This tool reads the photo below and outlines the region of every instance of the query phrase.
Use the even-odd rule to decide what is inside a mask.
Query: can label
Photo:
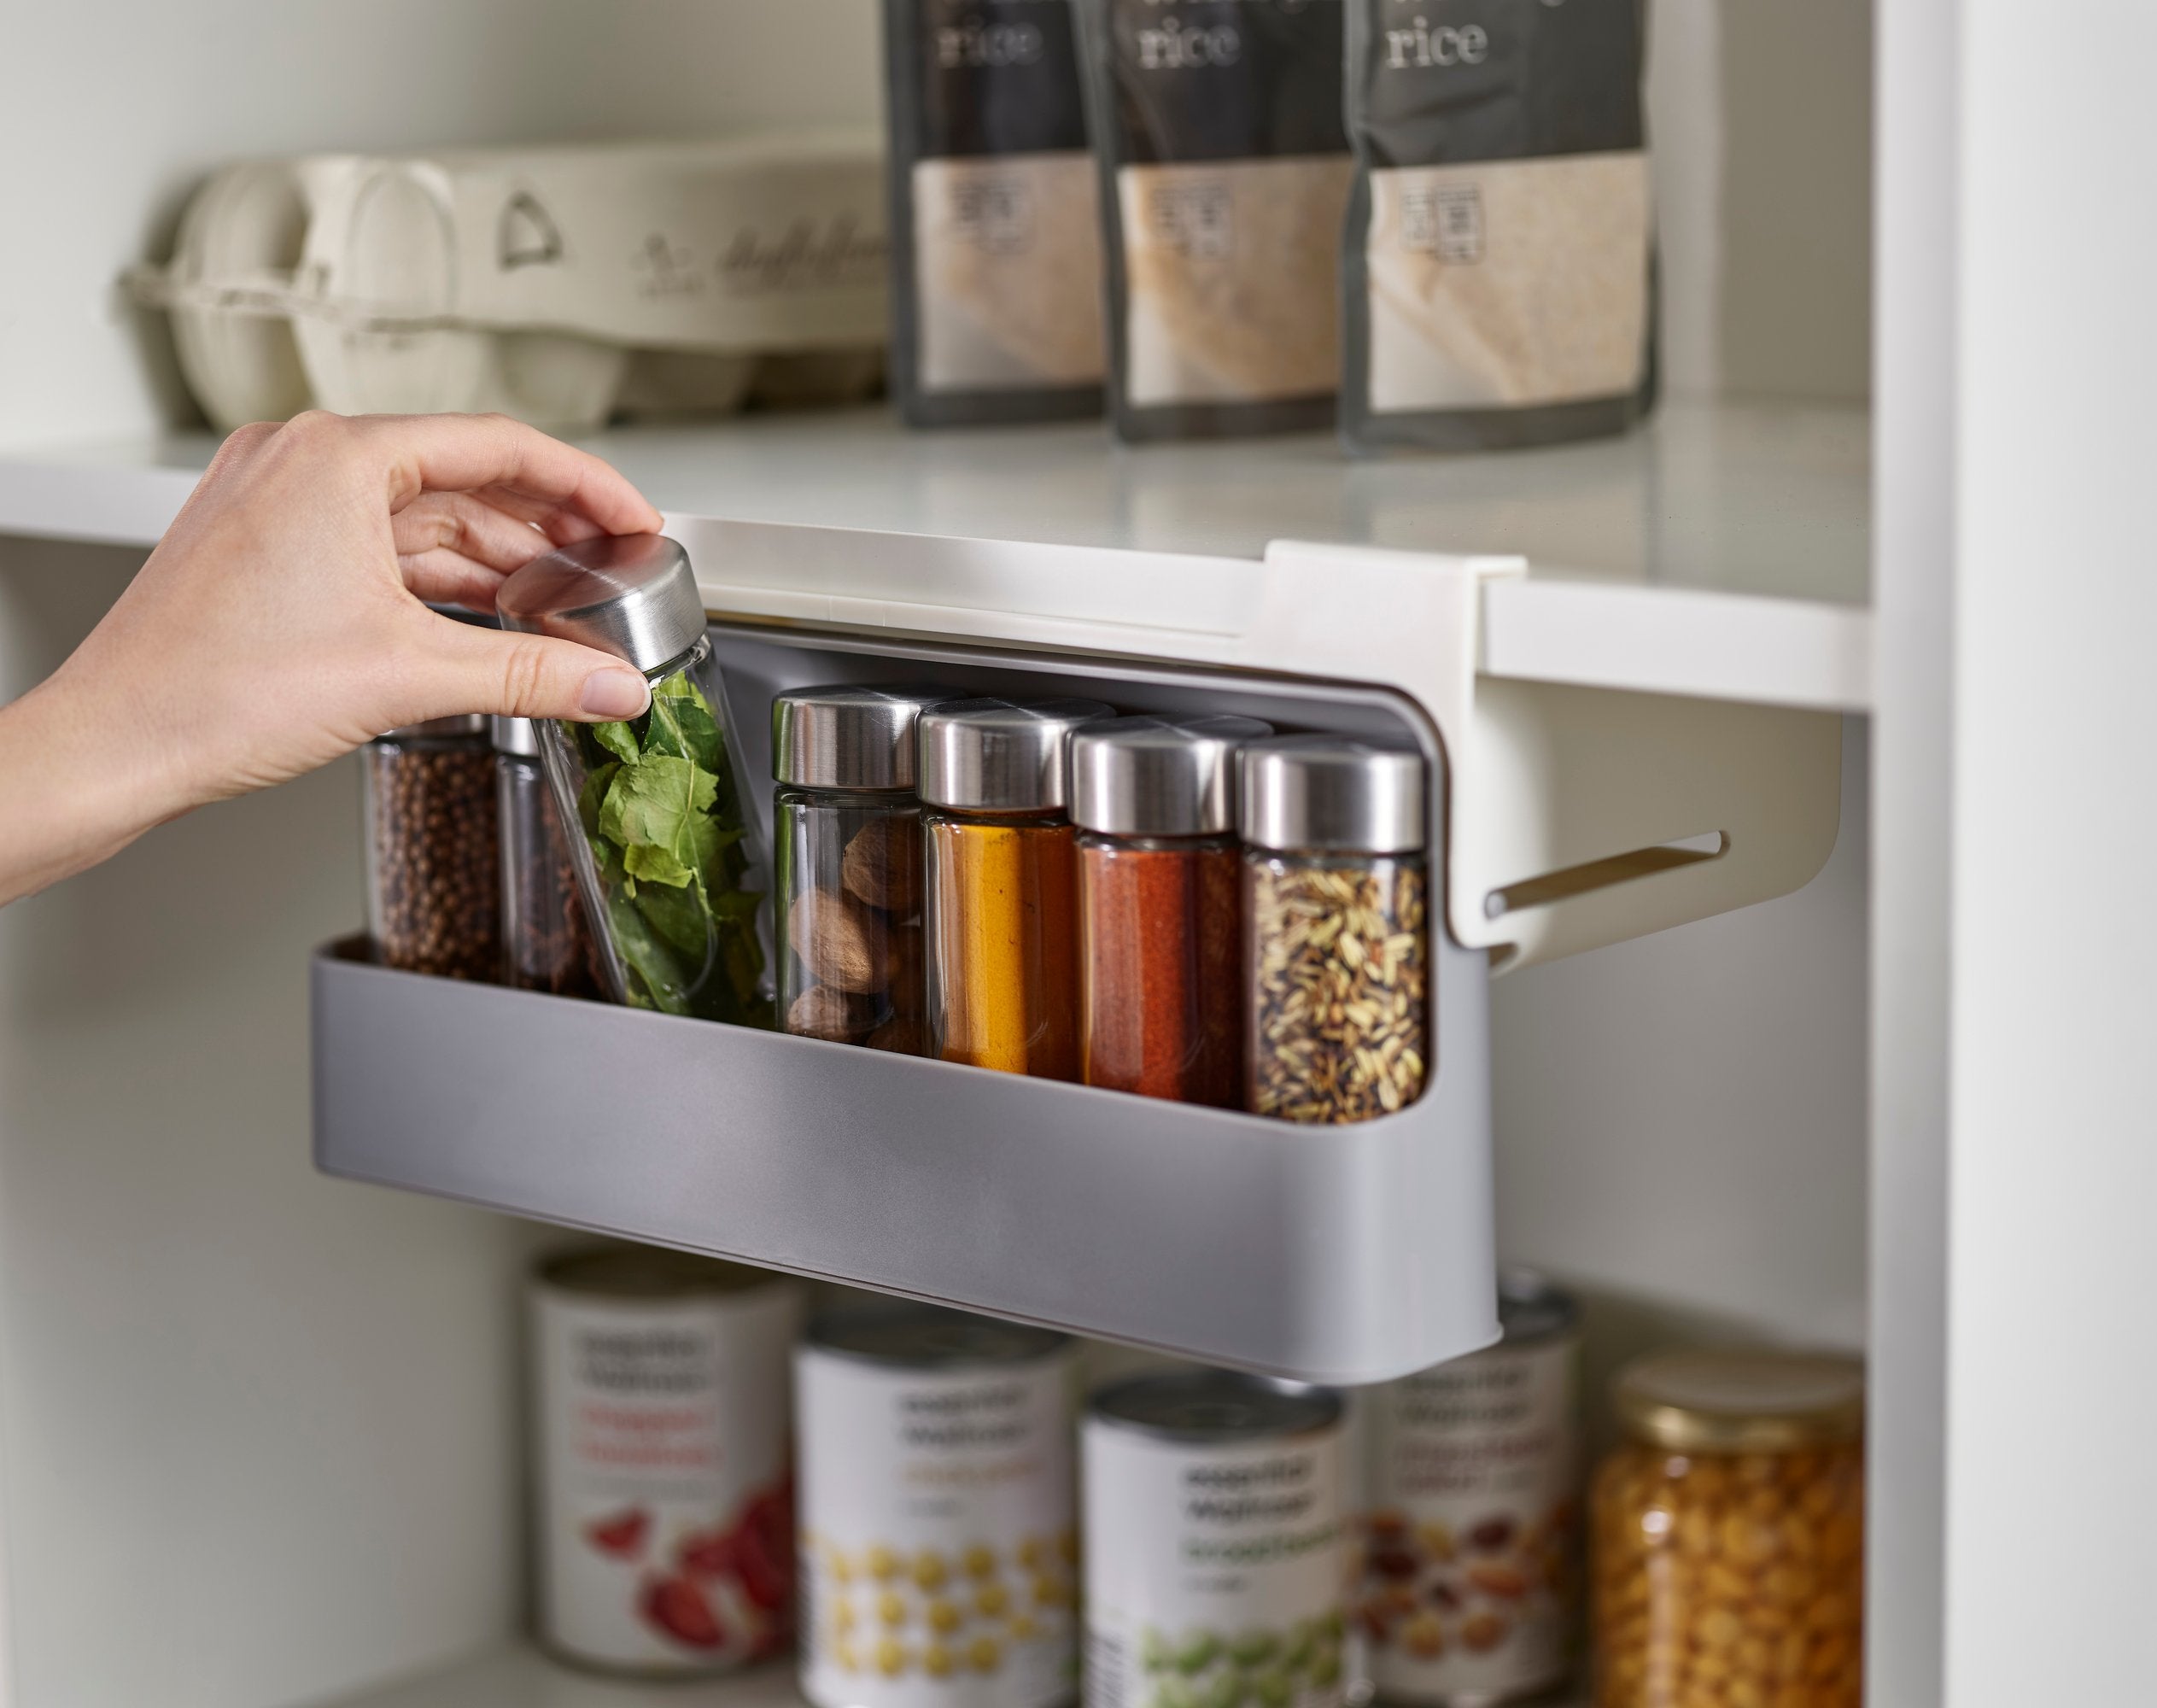
[[[1364,1398],[1369,1478],[1357,1607],[1373,1683],[1381,1694],[1403,1700],[1499,1699],[1556,1684],[1570,1670],[1577,1624],[1581,1461],[1575,1341],[1569,1335],[1488,1350],[1371,1390]]]
[[[1208,1446],[1164,1440],[1096,1418],[1085,1429],[1087,1642],[1086,1708],[1337,1708],[1343,1699],[1342,1606],[1347,1548],[1344,1518],[1345,1445],[1340,1428],[1287,1439]]]
[[[797,1359],[806,1614],[801,1687],[819,1708],[1027,1708],[1067,1699],[1076,1684],[1074,1506],[1071,1439],[1072,1357],[1068,1351],[1006,1366],[910,1370],[808,1348]]]
[[[794,1570],[787,1359],[804,1309],[800,1289],[775,1282],[733,1293],[660,1300],[609,1298],[541,1285],[534,1296],[540,1442],[541,1623],[543,1637],[564,1655],[600,1665],[654,1673],[719,1670],[783,1651],[792,1635]]]

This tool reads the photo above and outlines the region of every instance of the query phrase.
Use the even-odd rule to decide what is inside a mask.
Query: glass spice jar
[[[1242,1004],[1239,997],[1241,889],[1234,808],[1236,752],[1242,743],[1271,734],[1271,726],[1254,719],[1224,716],[1178,721],[1143,715],[1105,720],[1083,727],[1071,738],[1072,816],[1078,831],[1080,938],[1079,1045],[1083,1079],[1090,1085],[1217,1107],[1241,1108],[1243,1099]]]
[[[1108,705],[1080,699],[1025,702],[979,699],[946,703],[925,711],[920,718],[919,788],[925,807],[931,1054],[944,1059],[1038,1077],[1073,1081],[1078,1078],[1075,834],[1066,814],[1068,789],[1067,740],[1076,728],[1114,713]]]
[[[1429,946],[1426,913],[1424,762],[1415,751],[1347,737],[1306,735],[1263,740],[1242,750],[1241,820],[1244,851],[1248,1108],[1255,1113],[1306,1124],[1341,1124],[1396,1113],[1420,1097],[1427,1077]]]
[[[1599,1468],[1592,1513],[1597,1708],[1684,1708],[1704,1701],[1744,1708],[1855,1708],[1862,1698],[1863,1370],[1854,1360],[1774,1354],[1698,1352],[1656,1354],[1626,1367],[1614,1385],[1615,1405],[1629,1437]]]
[[[782,1028],[792,1033],[915,1055],[927,1053],[921,807],[915,792],[917,720],[921,711],[950,697],[935,689],[841,687],[788,691],[774,700],[773,739],[777,898],[785,941],[780,955],[779,1009]]]
[[[593,723],[539,721],[540,752],[565,824],[578,827],[570,845],[609,992],[618,1002],[675,1015],[769,1027],[773,1007],[762,913],[761,825],[750,822],[720,674],[704,630],[705,615],[687,554],[675,541],[649,535],[598,537],[544,553],[508,577],[496,596],[506,628],[573,640],[612,654],[641,671],[651,683],[651,705],[635,720]]]
[[[392,968],[476,981],[495,980],[500,963],[499,851],[493,756],[483,716],[444,718],[389,732],[368,743],[364,753],[363,793],[369,931],[377,961]]]
[[[497,717],[492,722],[500,833],[502,980],[512,987],[565,996],[595,998],[602,991],[598,959],[577,886],[573,852],[540,758],[537,730],[530,719]]]

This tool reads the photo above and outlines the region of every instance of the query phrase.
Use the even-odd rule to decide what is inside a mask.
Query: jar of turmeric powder
[[[1074,833],[1067,814],[1069,777],[1067,744],[1074,729],[1114,713],[1108,705],[1083,699],[1029,701],[981,699],[944,703],[920,717],[919,791],[924,806],[931,1054],[944,1059],[1038,1077],[1075,1081],[1079,1077],[1077,877]]]
[[[1243,1102],[1240,960],[1241,882],[1234,811],[1236,754],[1243,743],[1271,734],[1270,724],[1230,715],[1185,719],[1140,716],[1103,720],[1081,728],[1071,740],[1073,814],[1078,834],[1082,1077],[1087,1085],[1184,1102],[1240,1108]]]
[[[839,686],[787,691],[775,697],[773,711],[773,765],[779,913],[783,939],[779,981],[780,1024],[790,1033],[914,1055],[927,1054],[921,831],[915,785],[919,713],[950,696],[932,687]]]
[[[1686,1352],[1655,1355],[1625,1368],[1613,1390],[1616,1407],[1630,1438],[1606,1459],[1598,1475],[1592,1512],[1597,1708],[1685,1708],[1710,1703],[1733,1708],[1858,1708],[1862,1694],[1862,1370],[1854,1360],[1768,1353]]]

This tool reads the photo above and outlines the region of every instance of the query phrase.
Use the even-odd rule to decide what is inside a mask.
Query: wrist
[[[109,856],[158,822],[184,811],[186,802],[175,781],[163,775],[155,752],[132,738],[125,704],[111,694],[96,694],[65,668],[0,711],[0,797],[25,810],[0,813],[0,904],[47,886]]]

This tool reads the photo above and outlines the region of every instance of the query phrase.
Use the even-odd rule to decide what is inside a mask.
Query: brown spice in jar
[[[383,740],[364,750],[372,807],[371,860],[375,885],[373,926],[377,958],[394,968],[476,981],[493,981],[500,969],[500,856],[494,755],[486,746],[445,747]]]
[[[598,951],[588,927],[571,854],[547,781],[535,761],[503,757],[498,805],[503,817],[505,980],[514,988],[597,999],[605,987]]]
[[[1251,974],[1250,1105],[1253,1112],[1312,1125],[1353,1122],[1398,1112],[1420,1096],[1426,1075],[1428,974],[1424,874],[1418,864],[1383,857],[1349,864],[1312,864],[1258,856],[1247,860],[1250,886],[1248,933]]]

